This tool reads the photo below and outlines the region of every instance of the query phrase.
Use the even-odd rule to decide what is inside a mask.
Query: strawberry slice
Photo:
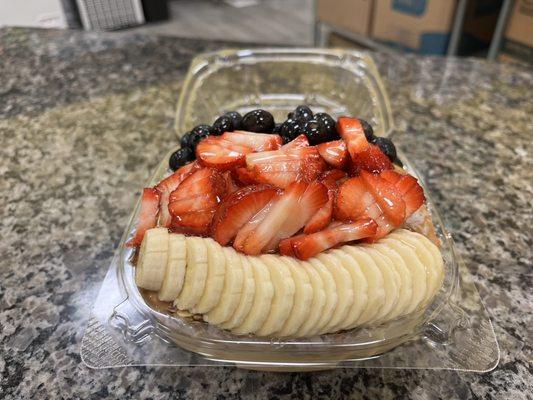
[[[172,220],[170,228],[173,232],[200,236],[204,236],[208,234],[215,210],[210,210],[208,211],[192,212],[175,216]]]
[[[280,242],[280,246],[286,254],[290,254],[288,247],[292,248],[292,252],[298,259],[306,260],[322,252],[339,244],[371,237],[376,234],[378,226],[371,218],[362,218],[353,223],[337,225],[309,235],[304,235],[286,239],[289,243]]]
[[[241,167],[239,168],[235,168],[237,169],[231,171],[233,179],[243,185],[252,185],[257,184],[257,182],[255,178],[255,173],[254,175],[253,171],[249,170],[245,167]]]
[[[159,205],[159,193],[156,189],[150,188],[144,188],[141,199],[141,206],[139,216],[139,220],[136,231],[135,236],[125,244],[128,247],[136,247],[140,245],[147,230],[155,227],[157,223],[157,217]]]
[[[321,181],[327,189],[328,200],[309,220],[305,226],[303,232],[307,234],[313,233],[321,230],[327,227],[330,223],[332,219],[335,198],[338,188],[336,181],[335,170],[331,170],[322,174]],[[347,174],[342,173],[342,177]],[[330,175],[326,173],[330,171]]]
[[[326,186],[319,182],[315,181],[308,185],[304,192],[298,200],[297,209],[299,210],[295,215],[288,214],[283,223],[263,250],[264,252],[275,251],[278,247],[280,240],[292,236],[306,225],[310,220],[328,201],[328,190]]]
[[[242,250],[245,254],[252,255],[260,254],[263,250],[278,234],[280,230],[284,225],[287,219],[295,217],[298,213],[302,211],[299,207],[299,200],[309,185],[302,182],[295,182],[288,186],[281,196],[275,199],[269,210],[265,214],[260,222],[247,236],[243,242]],[[246,224],[243,228],[245,230]]]
[[[198,161],[204,166],[212,167],[222,171],[231,169],[245,165],[245,160],[246,154],[253,152],[253,148],[241,145],[226,139],[221,136],[217,137],[211,136],[201,141],[197,146],[196,153]]]
[[[363,127],[359,119],[346,117],[340,117],[337,122],[337,130],[346,143],[347,149],[352,159],[355,160],[358,153],[365,151],[369,144],[365,136]]]
[[[406,207],[404,202],[401,196],[393,185],[378,175],[373,174],[366,171],[361,171],[361,177],[365,184],[368,190],[372,195],[380,208],[391,222],[394,226],[399,226],[405,221]]]
[[[183,180],[197,170],[202,168],[197,161],[187,164],[180,168],[171,175],[158,183],[155,188],[160,194],[160,207],[159,224],[163,227],[170,227],[171,221],[171,216],[168,210],[168,206],[170,193],[176,189]]]
[[[305,134],[301,134],[291,141],[281,147],[282,150],[288,150],[294,148],[298,148],[309,147],[309,142]]]
[[[242,227],[238,232],[235,238],[233,243],[233,247],[240,252],[244,252],[244,246],[246,241],[248,237],[263,221],[269,213],[273,206],[276,204],[283,193],[280,189],[273,197],[257,214],[253,216],[251,220]]]
[[[410,216],[420,208],[425,202],[425,196],[422,188],[414,177],[410,175],[403,175],[399,180],[395,186],[404,200],[406,206],[405,211],[406,218]]]
[[[276,150],[282,147],[283,141],[279,135],[275,134],[267,134],[250,132],[237,130],[232,132],[226,132],[220,137],[224,140],[227,140],[233,143],[250,148],[255,152],[259,152],[272,150]]]
[[[380,173],[380,176],[387,181],[394,185],[396,185],[398,181],[399,181],[403,174],[398,172],[394,170],[385,170]]]
[[[316,145],[320,155],[326,162],[328,164],[335,168],[342,169],[346,166],[348,159],[348,153],[347,149],[346,144],[343,140],[336,140],[334,141],[327,142]]]
[[[242,188],[231,194],[223,200],[214,216],[212,226],[212,237],[222,245],[226,245],[235,237],[242,226],[251,220],[272,198],[277,192],[277,190],[265,185],[257,185]]]
[[[226,189],[226,195],[231,194],[235,192],[240,189],[240,187],[237,182],[233,177],[232,171],[224,171],[223,176],[225,181]]]
[[[189,228],[197,235],[199,231],[203,234],[207,233],[211,220],[219,203],[226,192],[226,181],[220,172],[211,168],[205,168],[195,172],[186,178],[171,194],[169,200],[169,211],[173,218],[172,225],[181,227],[185,230]]]
[[[371,144],[363,151],[358,153],[352,158],[352,162],[350,166],[350,174],[356,174],[361,171],[367,171],[375,173],[379,173],[385,170],[391,170],[395,168],[389,158],[380,150],[378,146]]]

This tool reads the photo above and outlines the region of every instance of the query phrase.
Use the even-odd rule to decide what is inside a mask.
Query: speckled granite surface
[[[525,67],[464,60],[375,55],[388,90],[399,129],[409,133],[396,138],[423,172],[491,315],[501,348],[501,364],[492,372],[481,374],[448,371],[344,370],[307,374],[265,374],[232,369],[134,368],[89,371],[82,363],[78,352],[89,312],[141,186],[168,147],[175,143],[172,129],[174,110],[183,74],[193,54],[224,45],[193,40],[21,29],[0,29],[0,267],[0,397],[9,399],[134,397],[155,399],[179,397],[218,398],[308,398],[521,399],[531,398],[532,376],[531,320],[533,305],[532,283],[533,169],[533,73]]]

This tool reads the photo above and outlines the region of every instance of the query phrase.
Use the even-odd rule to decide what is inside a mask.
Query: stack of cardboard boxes
[[[500,60],[521,60],[533,64],[533,0],[516,0],[508,23],[504,39],[502,43],[500,55]]]

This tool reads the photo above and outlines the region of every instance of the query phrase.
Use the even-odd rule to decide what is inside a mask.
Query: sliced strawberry
[[[233,177],[232,171],[225,171],[223,174],[226,186],[226,195],[232,194],[241,188]]]
[[[171,175],[158,183],[155,188],[160,194],[160,209],[159,222],[160,226],[169,228],[171,221],[171,216],[168,210],[169,197],[171,192],[174,191],[183,180],[201,167],[197,161],[195,161],[180,168]]]
[[[249,170],[245,167],[241,167],[239,168],[235,168],[237,169],[231,171],[233,179],[243,185],[253,185],[258,183],[255,178],[255,173],[251,170]]]
[[[280,240],[292,236],[306,225],[310,220],[328,201],[328,190],[326,186],[319,182],[315,181],[308,185],[304,192],[298,200],[297,208],[298,212],[294,214],[287,214],[285,220],[263,250],[263,252],[275,251],[277,248]]]
[[[197,145],[196,152],[197,158],[202,165],[215,168],[219,170],[228,170],[245,165],[245,160],[246,154],[253,152],[253,148],[235,143],[222,137],[215,137],[211,136],[203,140]]]
[[[341,170],[337,169],[330,169],[332,170],[323,171],[325,172],[321,173],[318,179],[319,181],[324,182],[328,181],[333,182],[337,182],[347,177],[347,173]]]
[[[403,175],[397,183],[396,187],[401,195],[405,203],[406,208],[405,210],[406,218],[412,215],[416,211],[424,204],[425,200],[425,196],[422,188],[414,177],[410,175]]]
[[[281,147],[281,149],[286,150],[293,149],[291,148],[296,148],[309,147],[309,142],[305,134],[301,134],[291,141]]]
[[[375,145],[371,144],[363,151],[358,153],[352,157],[351,173],[356,174],[360,171],[367,171],[377,173],[387,170],[392,170],[394,167],[390,159]]]
[[[370,193],[371,193],[380,208],[391,222],[394,226],[399,226],[405,221],[405,203],[395,186],[379,176],[365,171],[361,171],[361,177]]]
[[[260,223],[249,233],[244,241],[242,250],[245,254],[254,255],[260,254],[273,239],[278,235],[280,228],[282,228],[287,219],[295,217],[301,211],[299,208],[299,200],[309,185],[302,182],[296,182],[288,186],[281,196],[275,199],[275,201]],[[246,224],[243,228],[245,230]]]
[[[141,206],[139,216],[139,221],[137,227],[135,236],[125,244],[128,247],[135,247],[140,245],[147,230],[155,227],[157,223],[157,217],[159,205],[159,193],[156,189],[150,188],[144,188],[141,199]]]
[[[365,136],[363,127],[359,119],[346,117],[340,117],[337,122],[337,130],[346,143],[347,149],[352,159],[355,160],[357,154],[365,150],[369,145],[369,144]]]
[[[326,162],[328,164],[335,168],[343,169],[345,167],[348,160],[348,153],[346,145],[344,140],[337,140],[333,141],[327,142],[316,145],[320,155]]]
[[[377,228],[377,224],[370,218],[362,218],[353,223],[337,225],[309,235],[305,235],[287,239],[290,243],[293,254],[298,258],[304,260],[308,259],[322,252],[339,244],[371,237],[376,234]],[[287,247],[290,246],[286,243],[280,243],[280,248],[283,248],[286,253],[288,253]]]
[[[251,220],[242,227],[238,232],[234,240],[233,245],[234,248],[239,251],[244,252],[244,246],[246,241],[248,237],[263,221],[269,213],[273,206],[276,204],[284,192],[280,190],[273,197],[257,214],[253,216]]]
[[[375,201],[370,193],[361,177],[356,176],[347,180],[339,186],[334,209],[334,214],[336,219],[343,221],[355,220],[366,215],[367,208],[372,205]]]
[[[330,223],[332,219],[334,203],[338,187],[336,182],[334,173],[324,176],[325,172],[322,176],[322,182],[327,189],[328,200],[308,221],[303,230],[305,234],[313,233],[321,230],[327,227]],[[339,170],[331,170],[330,172],[337,171]]]
[[[226,245],[235,237],[242,226],[251,220],[272,198],[277,192],[277,190],[265,185],[257,185],[255,186],[250,186],[240,189],[226,197],[220,205],[213,219],[212,230],[212,237],[222,245]]]
[[[211,224],[215,210],[209,210],[207,211],[191,212],[179,215],[172,218],[171,226],[170,227],[173,232],[187,234],[202,236],[206,236],[209,232],[209,228]]]
[[[273,150],[276,150],[282,147],[283,141],[279,135],[273,134],[266,134],[243,131],[234,131],[225,133],[220,137],[233,143],[253,149],[253,151],[258,152]]]
[[[396,185],[398,181],[399,181],[403,174],[398,172],[394,170],[385,170],[380,173],[380,176],[384,179],[391,183],[391,184]]]

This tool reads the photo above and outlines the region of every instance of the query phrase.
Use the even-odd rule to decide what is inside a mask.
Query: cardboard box
[[[502,58],[508,57],[527,62],[533,64],[533,0],[516,0],[513,10],[508,21],[506,32],[501,47]]]
[[[394,47],[422,54],[446,54],[450,34],[455,14],[456,0],[376,0],[374,8],[374,16],[372,24],[372,36],[377,40]]]
[[[372,18],[372,12],[373,0],[317,0],[317,20],[342,28],[355,33],[367,36],[370,34],[370,25]]]

